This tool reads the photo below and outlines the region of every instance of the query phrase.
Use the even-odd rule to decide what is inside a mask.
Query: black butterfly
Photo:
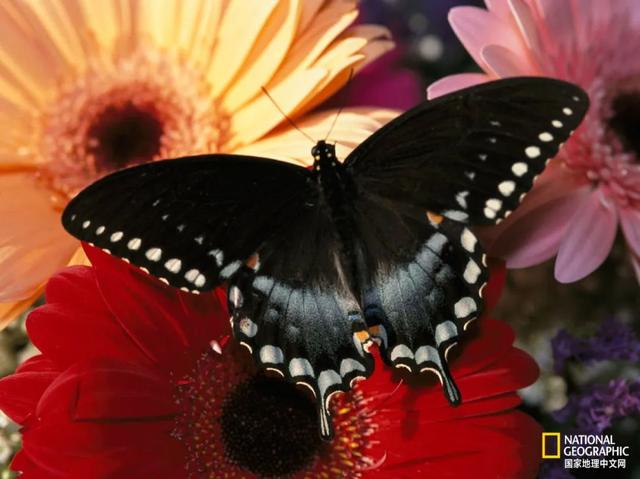
[[[228,155],[206,155],[150,163],[113,173],[88,187],[70,202],[63,215],[63,225],[72,234],[134,264],[171,285],[196,294],[226,283],[234,335],[261,366],[309,387],[317,397],[322,437],[332,437],[328,400],[335,391],[347,391],[355,380],[371,375],[374,361],[368,351],[374,340],[380,344],[385,361],[416,373],[430,370],[438,374],[450,403],[457,404],[461,398],[448,370],[446,356],[470,322],[480,316],[487,273],[484,254],[468,225],[494,225],[515,209],[545,165],[580,122],[588,107],[588,96],[578,87],[561,81],[539,78],[517,78],[497,81],[462,90],[418,106],[378,130],[340,163],[332,145],[320,140],[313,149],[313,170],[263,158]]]

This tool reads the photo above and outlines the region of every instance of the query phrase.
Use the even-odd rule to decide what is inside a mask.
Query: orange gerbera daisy
[[[144,0],[62,0],[55,2],[30,2],[7,0],[0,4],[0,199],[0,324],[4,324],[31,303],[50,274],[70,261],[79,246],[59,226],[59,213],[71,196],[98,177],[125,166],[162,158],[209,152],[260,154],[292,161],[307,161],[311,145],[303,136],[282,126],[283,117],[260,90],[264,84],[286,114],[296,118],[310,136],[325,137],[336,112],[329,112],[298,118],[338,90],[350,74],[391,47],[387,31],[379,26],[352,25],[358,14],[355,0],[194,0],[189,2]],[[390,117],[390,112],[369,110],[343,113],[332,135],[345,149],[358,143]]]

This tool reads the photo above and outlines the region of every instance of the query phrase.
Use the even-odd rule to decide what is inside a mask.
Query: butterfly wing
[[[547,162],[579,124],[588,107],[588,96],[576,86],[560,81],[541,78],[518,78],[497,81],[466,89],[423,104],[392,121],[355,149],[344,162],[352,176],[359,194],[356,219],[365,254],[362,280],[364,314],[371,331],[380,337],[386,360],[395,366],[418,372],[433,370],[441,377],[447,397],[453,404],[461,400],[446,367],[446,351],[455,343],[470,321],[479,316],[482,308],[482,293],[488,274],[481,246],[466,224],[495,224],[515,209]]]
[[[372,135],[346,158],[345,163],[361,190],[371,192],[442,214],[452,219],[478,225],[497,223],[515,209],[549,159],[557,153],[560,146],[580,123],[588,108],[588,97],[579,87],[562,81],[545,78],[511,78],[488,83],[461,90],[422,104],[397,118]]]
[[[367,349],[371,342],[360,306],[350,287],[349,267],[334,223],[329,215],[329,209],[318,197],[308,198],[303,215],[288,224],[286,234],[274,237],[259,248],[252,267],[248,267],[232,280],[229,289],[229,303],[235,337],[252,352],[254,359],[265,368],[276,371],[290,380],[309,388],[317,400],[321,435],[328,440],[333,434],[328,402],[333,393],[350,389],[354,380],[370,376],[373,370],[373,360]]]
[[[445,395],[452,404],[460,403],[460,395],[447,367],[447,352],[457,341],[469,324],[482,313],[482,293],[488,277],[484,254],[471,231],[463,224],[439,215],[427,214],[420,208],[371,194],[358,199],[359,210],[367,213],[357,215],[356,226],[365,252],[361,268],[362,304],[366,322],[371,333],[379,338],[383,356],[387,362],[415,373],[430,371],[435,372],[443,384]]]
[[[354,379],[372,374],[373,362],[367,351],[366,325],[357,302],[349,288],[344,257],[327,205],[322,202],[318,184],[306,169],[271,160],[236,156],[208,155],[145,164],[112,174],[91,185],[70,202],[63,215],[63,224],[72,234],[138,266],[173,286],[196,292],[209,290],[226,280],[234,336],[251,351],[257,363],[311,389],[317,398],[321,435],[331,438],[332,430],[328,405],[330,396],[337,391],[346,391]]]
[[[277,227],[300,214],[299,208],[309,191],[309,172],[303,168],[272,160],[249,157],[224,155],[204,155],[150,163],[120,171],[103,178],[79,193],[65,209],[62,219],[64,227],[80,240],[93,244],[144,269],[172,286],[195,292],[210,290],[233,275],[266,238],[276,233]]]

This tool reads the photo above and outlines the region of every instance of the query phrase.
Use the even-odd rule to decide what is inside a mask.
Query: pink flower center
[[[332,443],[323,443],[318,434],[318,421],[314,400],[304,391],[278,377],[270,377],[256,371],[244,352],[230,345],[222,355],[212,352],[203,355],[190,375],[177,382],[176,400],[183,411],[177,418],[173,435],[184,444],[187,452],[186,467],[190,478],[209,479],[224,477],[245,478],[257,477],[318,478],[359,478],[362,470],[374,463],[367,455],[371,436],[377,427],[373,420],[373,414],[367,408],[368,401],[356,390],[335,398],[333,404],[336,435]]]
[[[589,90],[591,105],[589,113],[573,141],[569,142],[565,150],[565,164],[580,177],[603,191],[608,199],[613,201],[620,207],[640,208],[640,139],[636,133],[640,125],[640,78],[633,77],[622,81],[605,81],[601,79],[595,80]]]
[[[640,91],[634,92],[623,92],[614,98],[611,105],[612,109],[612,115],[609,119],[609,126],[617,136],[624,150],[634,154],[636,163],[640,152],[640,118]]]

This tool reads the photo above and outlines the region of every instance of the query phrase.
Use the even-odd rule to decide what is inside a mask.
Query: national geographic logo
[[[579,434],[562,434],[558,432],[544,432],[542,436],[542,459],[563,459],[565,469],[577,469],[581,468],[598,469],[626,469],[626,459],[631,455],[629,446],[616,444],[613,435]]]

